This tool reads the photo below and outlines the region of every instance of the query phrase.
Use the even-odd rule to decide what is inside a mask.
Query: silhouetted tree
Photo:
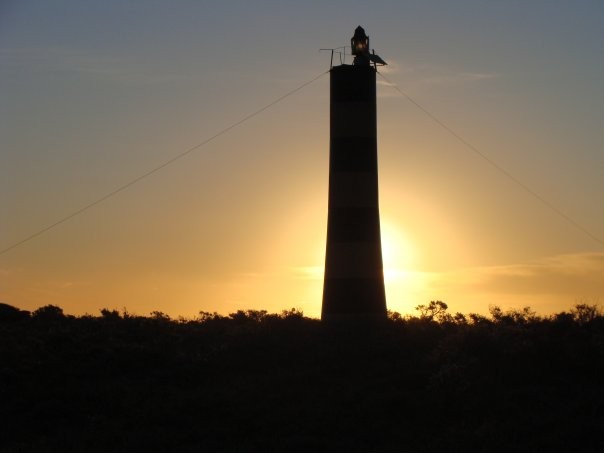
[[[108,320],[117,320],[122,319],[118,310],[110,310],[106,308],[104,308],[100,310],[103,319]]]
[[[603,420],[604,320],[600,308],[583,303],[566,312],[542,318],[529,309],[504,311],[494,306],[490,316],[449,314],[443,301],[418,306],[419,317],[389,312],[389,320],[375,327],[334,329],[304,315],[298,308],[271,315],[264,310],[241,310],[229,315],[201,312],[196,319],[174,320],[158,311],[145,318],[103,308],[99,316],[68,317],[56,306],[45,306],[19,322],[0,322],[0,451],[297,451],[401,451],[403,442],[406,451],[604,451],[601,430]],[[19,313],[19,309],[0,304],[0,320],[3,313]]]
[[[47,305],[37,309],[32,312],[32,317],[36,319],[49,320],[55,320],[64,318],[65,316],[63,312],[63,309],[57,306],[53,305]]]
[[[468,316],[472,324],[477,325],[481,325],[490,324],[491,322],[488,318],[482,315],[475,313],[470,313]]]
[[[499,307],[494,305],[489,306],[489,311],[492,318],[496,323],[508,324],[524,325],[528,323],[534,322],[539,320],[539,318],[534,310],[527,306],[520,310],[509,310],[505,312]]]
[[[580,325],[584,325],[590,323],[599,317],[603,316],[602,312],[598,305],[592,304],[594,305],[583,303],[581,304],[577,304],[571,311],[574,321]]]
[[[152,311],[150,314],[152,319],[159,321],[163,321],[166,322],[171,321],[171,320],[170,316],[160,311]]]
[[[468,323],[468,321],[466,317],[463,313],[458,312],[453,316],[453,320],[456,324],[463,325],[464,325]]]
[[[420,317],[427,320],[441,322],[448,322],[452,320],[451,316],[446,312],[448,308],[447,304],[441,301],[431,301],[428,306],[423,305],[419,305],[414,308],[420,312]]]
[[[286,319],[303,319],[304,315],[302,310],[298,308],[292,308],[289,310],[283,310],[280,315],[281,318]]]
[[[229,319],[230,317],[233,321],[240,322],[259,322],[263,320],[267,317],[268,313],[266,310],[237,310],[239,311],[229,314]]]
[[[15,321],[27,319],[31,316],[29,311],[21,310],[16,307],[4,303],[0,303],[0,321]]]
[[[404,318],[403,317],[400,313],[395,311],[389,310],[387,310],[387,315],[389,320],[396,322],[402,322]]]

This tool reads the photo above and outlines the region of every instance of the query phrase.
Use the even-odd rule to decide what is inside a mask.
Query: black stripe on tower
[[[342,171],[338,172],[332,172],[330,176],[329,193],[329,209],[345,207],[377,207],[376,201],[378,197],[377,175],[374,173],[359,171]]]
[[[323,307],[322,318],[329,319],[337,319],[337,315],[381,315],[386,316],[385,295],[383,281],[383,276],[379,275],[372,278],[329,278],[329,284],[325,286],[323,298],[329,301],[328,307]]]
[[[346,242],[374,242],[379,248],[380,236],[380,231],[379,224],[375,221],[379,216],[379,212],[377,207],[338,207],[329,209],[328,220],[329,229],[328,232],[328,241],[333,243]]]
[[[330,93],[332,102],[366,102],[375,105],[376,94],[375,71],[372,67],[367,67],[342,65],[331,68]]]
[[[339,243],[333,242],[330,245],[329,254],[327,258],[327,269],[326,278],[330,279],[353,278],[379,278],[383,277],[382,269],[378,266],[374,266],[371,264],[381,260],[380,248],[376,246],[375,242],[353,242],[355,243],[343,242]]]
[[[331,142],[330,163],[330,172],[349,171],[366,172],[377,173],[377,158],[375,137],[342,137],[338,138],[332,138]]]

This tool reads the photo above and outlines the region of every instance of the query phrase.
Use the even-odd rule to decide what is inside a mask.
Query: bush
[[[4,303],[0,303],[0,321],[15,321],[27,319],[31,316],[29,311],[21,310],[13,306]]]
[[[36,309],[32,314],[33,319],[46,320],[56,320],[63,319],[65,316],[63,312],[63,309],[57,306],[53,305],[47,305]]]

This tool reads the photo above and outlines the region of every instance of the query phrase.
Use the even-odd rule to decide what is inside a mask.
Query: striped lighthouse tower
[[[385,64],[378,56],[369,53],[369,40],[362,28],[358,27],[351,41],[355,64],[334,66],[330,72],[330,143],[328,222],[322,312],[322,319],[326,321],[353,319],[375,319],[386,318],[386,306],[381,245],[378,192],[376,97],[376,74],[375,63]]]

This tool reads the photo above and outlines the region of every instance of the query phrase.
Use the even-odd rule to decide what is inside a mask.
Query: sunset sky
[[[318,50],[346,45],[358,24],[364,27],[376,52],[389,63],[382,73],[470,144],[597,237],[604,239],[604,1],[553,1],[226,1],[0,0],[0,249],[5,249],[172,158],[329,69],[330,54]],[[96,313],[106,306],[145,315],[154,310],[192,318],[201,310],[229,313],[239,309],[265,309],[274,313],[297,306],[310,316],[320,316],[326,230],[329,139],[329,74],[167,167],[66,222],[0,256],[0,301],[28,310],[52,303],[73,314]],[[407,314],[430,300],[444,300],[453,311],[486,313],[492,303],[507,309],[528,306],[543,314],[564,310],[579,302],[604,303],[604,247],[480,158],[378,76],[378,142],[381,214],[388,308]]]

